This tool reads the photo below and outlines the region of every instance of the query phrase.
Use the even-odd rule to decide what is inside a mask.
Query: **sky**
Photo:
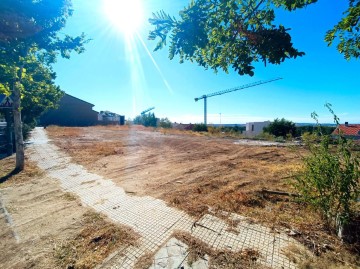
[[[315,4],[294,12],[278,11],[276,21],[291,29],[290,33],[295,47],[299,50],[305,52],[305,56],[288,60],[279,65],[256,63],[254,76],[241,76],[231,70],[228,75],[221,71],[214,73],[212,69],[206,70],[195,63],[186,62],[180,65],[178,58],[168,59],[168,47],[154,53],[156,42],[147,39],[148,33],[152,28],[148,21],[152,13],[161,10],[177,17],[179,11],[188,4],[189,0],[140,0],[136,11],[123,13],[130,0],[73,0],[74,13],[61,34],[80,35],[83,31],[91,41],[85,45],[86,51],[82,54],[73,54],[70,60],[59,58],[53,69],[57,73],[56,84],[67,93],[95,105],[93,110],[100,111],[106,110],[124,115],[126,119],[133,118],[147,108],[156,107],[153,111],[158,118],[169,118],[172,122],[189,123],[203,123],[203,100],[194,101],[195,97],[259,81],[280,77],[284,79],[262,85],[214,97],[208,98],[208,123],[219,124],[242,124],[247,122],[273,120],[277,118],[284,118],[297,123],[314,122],[310,115],[315,111],[319,116],[319,121],[323,123],[333,123],[332,116],[323,105],[329,102],[342,122],[360,123],[360,110],[357,102],[360,98],[360,60],[353,59],[348,61],[336,50],[336,46],[328,47],[324,40],[325,33],[338,22],[346,8],[347,1],[331,0],[320,0]],[[127,21],[118,21],[119,16]],[[128,25],[139,25],[136,29]],[[141,22],[135,24],[134,19]]]

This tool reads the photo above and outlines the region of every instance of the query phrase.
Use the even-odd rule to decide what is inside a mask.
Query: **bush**
[[[207,132],[208,130],[208,128],[206,124],[194,124],[192,128],[192,131],[199,132]]]
[[[286,141],[286,139],[281,136],[277,137],[276,136],[274,141],[280,143],[285,143]]]
[[[28,139],[32,130],[36,127],[36,121],[34,120],[33,122],[27,123],[23,123],[22,126],[23,137],[24,141]]]
[[[172,124],[170,120],[167,118],[163,118],[161,119],[160,119],[159,123],[159,127],[168,129],[172,128]]]
[[[154,113],[148,113],[144,114],[141,115],[137,116],[136,116],[133,122],[136,124],[142,125],[146,127],[157,127],[157,118],[156,118]]]
[[[277,138],[273,135],[265,132],[263,132],[259,134],[252,138],[252,139],[257,140],[273,141],[277,140],[275,139]]]
[[[208,132],[215,135],[216,134],[220,134],[222,130],[220,130],[222,129],[214,126],[208,126]]]
[[[291,136],[294,136],[296,131],[295,123],[294,123],[291,121],[285,120],[284,118],[280,119],[277,118],[266,127],[262,130],[277,137],[281,137],[286,138],[286,137],[289,133]]]
[[[319,126],[308,125],[304,126],[298,126],[296,127],[295,136],[298,137],[302,136],[303,134],[308,133],[312,134],[315,133],[319,134],[319,129],[320,127],[320,132],[321,134],[330,135],[334,131],[336,127],[330,126]]]
[[[359,187],[360,169],[359,160],[358,156],[351,151],[352,143],[341,135],[337,136],[337,145],[331,145],[331,136],[321,134],[318,138],[320,142],[315,144],[311,136],[305,142],[310,151],[308,156],[303,157],[304,165],[303,170],[296,178],[296,187],[301,196],[301,200],[310,204],[316,209],[320,211],[322,215],[329,225],[335,227],[338,231],[352,219],[356,211],[355,206],[360,193]],[[339,125],[339,120],[331,108],[331,104],[325,104],[333,115],[335,123]],[[313,112],[312,116],[318,123],[317,115]]]

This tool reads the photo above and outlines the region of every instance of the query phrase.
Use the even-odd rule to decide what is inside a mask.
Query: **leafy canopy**
[[[156,28],[149,33],[149,40],[159,39],[154,51],[164,48],[169,38],[169,58],[173,59],[178,54],[181,64],[186,60],[197,63],[205,68],[212,68],[216,73],[219,69],[228,72],[231,67],[241,75],[254,75],[254,63],[260,61],[264,63],[279,64],[289,58],[294,58],[305,55],[293,47],[288,28],[282,25],[275,24],[275,8],[281,8],[291,11],[308,5],[317,2],[317,0],[193,0],[189,5],[179,12],[180,18],[176,19],[162,11],[153,14],[153,18],[149,19],[150,23]],[[359,29],[360,0],[349,0],[349,8],[344,14],[342,21],[326,34],[326,40],[330,46],[339,36],[338,50],[348,59],[352,57],[359,57],[360,48]]]
[[[84,34],[74,37],[62,33],[61,31],[65,26],[67,19],[72,15],[71,0],[2,0],[0,3],[0,90],[12,94],[14,103],[13,115],[14,117],[14,129],[16,145],[16,170],[20,171],[24,169],[24,148],[21,117],[20,113],[21,107],[21,95],[29,97],[24,102],[22,114],[23,118],[33,122],[34,117],[41,110],[51,107],[61,94],[60,89],[53,85],[54,74],[51,69],[51,64],[55,62],[56,58],[59,54],[65,58],[69,58],[72,51],[80,53],[84,51],[84,45],[86,42]],[[45,102],[39,100],[45,97]]]
[[[345,59],[349,60],[351,58],[360,58],[360,0],[349,0],[349,5],[348,9],[344,12],[344,16],[332,29],[327,32],[325,37],[325,41],[330,45],[336,40],[338,41],[337,46],[338,51],[344,55]]]
[[[294,136],[296,132],[296,128],[295,123],[292,122],[285,119],[284,118],[280,119],[277,118],[266,127],[264,127],[263,131],[273,135],[277,137],[282,137],[284,138],[289,135]]]
[[[21,90],[22,108],[21,110],[23,126],[26,130],[23,132],[25,136],[30,129],[35,126],[36,122],[35,120],[45,111],[52,108],[56,108],[58,102],[64,94],[59,87],[54,84],[55,74],[50,67],[39,61],[33,54],[29,54],[25,63],[22,76]],[[2,64],[2,59],[0,59],[0,93],[10,95],[13,78],[12,72],[15,72],[19,69],[15,66],[7,66],[6,64]]]
[[[0,93],[11,94],[15,90],[14,86],[14,82],[18,82],[16,87],[21,91],[22,105],[22,119],[25,124],[33,124],[35,119],[44,111],[50,108],[54,108],[63,94],[59,87],[54,84],[55,75],[50,65],[56,61],[56,57],[59,53],[62,57],[69,58],[72,50],[80,53],[84,51],[84,45],[87,41],[83,34],[76,37],[72,37],[59,32],[65,26],[67,18],[72,15],[71,1],[67,0],[2,0],[0,6]]]
[[[166,117],[165,118],[161,118],[159,122],[159,127],[163,128],[168,129],[172,128],[172,124],[170,120]]]
[[[83,44],[86,42],[84,34],[74,37],[64,34],[59,35],[59,31],[65,27],[66,21],[73,13],[70,0],[1,0],[0,5],[0,47],[2,50],[7,49],[6,53],[2,52],[5,57],[15,60],[19,60],[19,56],[25,57],[30,49],[36,47],[38,51],[38,56],[47,60],[47,62],[52,63],[55,61],[57,53],[60,53],[62,57],[69,58],[70,52],[74,50],[79,53],[84,51]]]
[[[79,53],[84,52],[84,44],[89,40],[85,40],[84,34],[74,37],[61,33],[60,30],[65,27],[66,21],[73,12],[70,0],[1,0],[0,5],[0,91],[1,92],[9,95],[19,87],[23,101],[22,115],[25,121],[32,119],[40,115],[41,112],[49,108],[54,108],[57,102],[61,97],[63,93],[60,88],[54,85],[55,74],[50,65],[55,62],[58,54],[68,59],[72,50]],[[16,88],[13,88],[14,82],[18,82]]]
[[[144,114],[136,116],[133,122],[136,124],[142,125],[146,127],[157,127],[157,118],[156,118],[154,113],[147,113],[145,114]]]

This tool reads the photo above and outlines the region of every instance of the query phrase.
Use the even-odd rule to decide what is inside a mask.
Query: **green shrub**
[[[199,132],[207,132],[208,130],[208,128],[206,124],[194,124],[192,128],[192,131]]]
[[[218,127],[212,126],[208,126],[207,129],[210,134],[215,134],[213,135],[218,134],[220,134],[222,131],[220,126],[220,128]]]
[[[274,141],[280,143],[285,143],[286,141],[286,139],[281,136],[277,137],[276,137]]]
[[[314,133],[318,133],[320,127],[321,133],[326,135],[330,135],[334,131],[336,127],[331,126],[319,126],[307,125],[305,126],[296,126],[296,130],[294,136],[298,137],[303,135],[304,133],[308,133],[312,134]]]
[[[281,119],[276,118],[273,122],[271,122],[268,126],[263,128],[263,131],[273,135],[277,137],[281,137],[286,138],[287,135],[289,134],[293,136],[295,135],[296,130],[295,123],[294,123],[283,118]]]
[[[309,135],[305,142],[310,151],[308,156],[303,157],[304,165],[303,170],[300,174],[296,176],[296,182],[295,186],[300,194],[300,199],[305,202],[311,205],[320,212],[328,224],[339,229],[349,222],[354,215],[356,210],[355,207],[360,193],[359,186],[360,171],[359,158],[351,149],[353,144],[340,134],[337,138],[337,145],[332,145],[330,135],[322,135],[319,127],[319,143],[314,142],[313,136]],[[333,115],[335,123],[339,125],[339,120],[331,108],[330,104],[325,105]],[[314,112],[312,116],[318,124],[317,116]]]
[[[160,119],[159,123],[159,127],[163,128],[168,129],[172,128],[172,124],[170,120],[167,118],[164,118]]]
[[[31,122],[33,123],[23,123],[22,125],[23,139],[26,140],[29,138],[31,132],[36,126],[36,121]]]
[[[252,139],[257,140],[275,141],[276,139],[277,138],[273,135],[266,132],[263,132],[259,134],[252,138]]]
[[[136,116],[133,122],[136,124],[142,125],[146,127],[157,127],[157,118],[156,118],[154,113],[147,113],[145,114],[144,114]]]

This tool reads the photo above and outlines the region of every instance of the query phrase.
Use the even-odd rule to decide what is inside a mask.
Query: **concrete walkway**
[[[139,197],[127,195],[124,190],[110,180],[89,172],[81,165],[73,164],[68,156],[48,140],[45,130],[37,127],[33,132],[27,148],[27,153],[30,159],[36,162],[39,167],[45,171],[53,178],[59,181],[64,190],[78,195],[84,205],[88,206],[106,215],[114,221],[131,227],[141,236],[140,245],[136,247],[131,247],[125,250],[125,255],[114,255],[110,263],[106,263],[105,267],[110,264],[112,268],[132,268],[137,260],[146,253],[154,253],[162,250],[162,246],[166,247],[174,231],[181,231],[190,233],[196,238],[201,240],[216,249],[228,249],[234,251],[239,251],[243,249],[254,249],[260,252],[260,263],[273,268],[297,268],[284,254],[283,250],[291,244],[300,245],[295,240],[282,233],[274,233],[270,229],[257,224],[252,224],[239,215],[232,214],[232,218],[240,220],[235,232],[228,230],[228,225],[222,220],[210,214],[204,216],[194,224],[196,220],[181,211],[166,205],[164,201],[150,197]],[[166,258],[160,263],[158,258],[154,258],[152,268],[181,268],[179,264],[171,266]],[[184,268],[191,268],[184,264]]]

